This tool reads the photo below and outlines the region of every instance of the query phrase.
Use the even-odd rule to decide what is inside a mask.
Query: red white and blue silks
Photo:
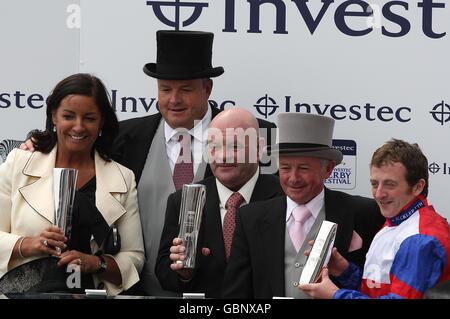
[[[364,269],[362,276],[359,268],[352,264],[338,280],[348,289],[340,289],[334,294],[334,299],[349,299],[372,298],[388,299],[407,298],[421,298],[426,290],[441,281],[450,279],[450,227],[447,221],[435,212],[433,206],[429,205],[423,196],[419,196],[404,207],[398,215],[392,218],[387,218],[383,227],[374,238],[367,254]],[[360,291],[349,289],[358,289],[360,283]]]

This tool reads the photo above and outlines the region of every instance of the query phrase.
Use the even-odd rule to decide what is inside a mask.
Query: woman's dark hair
[[[115,111],[112,107],[109,95],[102,81],[91,74],[79,73],[70,76],[64,79],[57,84],[46,100],[47,107],[46,110],[46,126],[44,131],[32,131],[31,136],[32,140],[35,145],[36,150],[45,153],[49,153],[53,148],[57,142],[57,136],[53,129],[54,125],[52,119],[52,115],[60,106],[62,100],[69,95],[79,95],[92,97],[95,103],[99,108],[102,118],[103,125],[101,129],[103,133],[96,140],[93,147],[92,154],[95,149],[104,160],[110,162],[113,142],[118,133],[119,126]]]

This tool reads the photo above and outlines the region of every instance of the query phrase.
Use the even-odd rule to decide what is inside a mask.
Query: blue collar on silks
[[[419,195],[414,199],[407,204],[401,209],[400,213],[393,217],[387,219],[388,226],[397,226],[399,225],[406,220],[415,213],[419,209],[428,205],[426,198],[421,195]]]

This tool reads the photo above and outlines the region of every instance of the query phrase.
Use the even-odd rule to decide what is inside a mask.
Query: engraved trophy
[[[65,235],[68,239],[70,238],[72,222],[72,212],[74,199],[76,188],[77,175],[78,171],[76,169],[66,168],[53,168],[53,175],[54,198],[55,210],[55,225],[63,230]]]
[[[304,284],[315,283],[319,278],[323,267],[327,266],[330,259],[334,242],[336,235],[338,224],[324,220],[314,241],[314,243],[302,272],[299,280],[299,284]]]
[[[182,196],[179,220],[180,231],[178,237],[182,239],[185,247],[185,259],[178,262],[183,264],[184,268],[189,269],[195,268],[195,262],[196,256],[198,235],[201,223],[205,200],[206,190],[204,185],[196,184],[184,184],[182,190]]]

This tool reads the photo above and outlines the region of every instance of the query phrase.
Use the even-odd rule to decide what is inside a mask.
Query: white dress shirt
[[[218,192],[220,203],[220,209],[222,225],[223,225],[224,218],[227,210],[226,211],[225,205],[231,195],[236,192],[229,189],[225,186],[216,178],[216,184]],[[241,187],[238,191],[243,197],[245,201],[241,206],[249,203],[255,186],[259,175],[259,167],[254,175],[250,179],[250,180]]]
[[[192,129],[187,131],[191,135],[192,139],[191,149],[193,157],[193,161],[194,177],[196,173],[199,166],[202,161],[203,151],[205,149],[207,141],[207,131],[212,118],[212,112],[210,107],[208,107],[208,111],[202,119],[201,121],[196,121],[196,123]],[[167,155],[172,173],[173,174],[175,164],[177,161],[180,152],[181,144],[178,140],[178,135],[180,131],[172,128],[164,121],[164,130],[166,146]]]
[[[312,216],[303,224],[303,229],[306,235],[308,234],[314,223],[319,213],[324,205],[324,188],[316,197],[315,197],[307,203],[305,205],[311,213]],[[287,198],[286,220],[287,226],[286,224],[287,229],[290,229],[292,223],[294,223],[294,217],[291,215],[294,209],[300,205],[298,204],[288,197]]]

